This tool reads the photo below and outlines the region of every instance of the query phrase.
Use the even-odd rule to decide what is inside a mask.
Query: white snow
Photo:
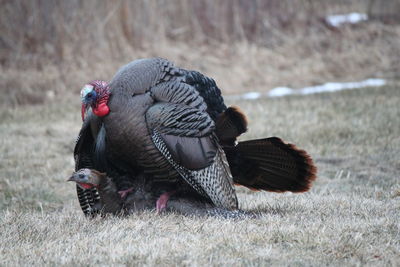
[[[373,86],[377,87],[381,86],[386,85],[386,80],[382,79],[370,78],[372,79],[368,79],[361,82],[360,85],[362,87],[375,87]]]
[[[246,99],[255,99],[260,98],[261,94],[262,93],[256,92],[248,92],[250,93],[246,93],[241,96],[241,98]]]
[[[328,92],[333,92],[347,89],[351,89],[367,87],[376,86],[381,86],[386,84],[386,81],[382,79],[369,79],[359,82],[337,83],[326,83],[322,85],[310,87],[306,87],[298,90],[296,93],[305,95],[310,94]]]
[[[342,24],[347,23],[354,24],[359,23],[359,22],[368,20],[368,16],[367,14],[359,13],[354,13],[356,12],[347,14],[330,15],[325,18],[327,23],[334,27],[338,27]]]
[[[267,93],[253,92],[246,93],[241,95],[234,95],[227,97],[233,100],[240,99],[252,100],[264,97],[269,97],[273,98],[276,97],[280,97],[290,95],[306,95],[318,93],[333,92],[344,90],[360,88],[369,87],[377,87],[382,86],[386,84],[386,80],[382,79],[368,79],[358,82],[336,83],[326,83],[321,85],[306,87],[298,89],[294,89],[286,87],[278,87],[274,88]]]
[[[293,89],[286,87],[276,87],[268,92],[268,96],[271,97],[278,97],[293,94]]]

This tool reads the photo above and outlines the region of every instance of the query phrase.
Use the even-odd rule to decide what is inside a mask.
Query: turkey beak
[[[70,181],[76,182],[80,181],[79,176],[78,174],[74,172],[68,179],[67,181],[69,182]]]
[[[67,181],[68,183],[68,181],[72,181],[76,182],[76,178],[75,175],[71,175]]]

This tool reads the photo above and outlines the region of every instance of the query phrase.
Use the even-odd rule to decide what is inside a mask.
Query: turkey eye
[[[86,176],[83,174],[79,174],[79,178],[82,179]]]
[[[88,98],[92,97],[93,93],[91,92],[90,91],[87,95],[87,97],[90,97]]]

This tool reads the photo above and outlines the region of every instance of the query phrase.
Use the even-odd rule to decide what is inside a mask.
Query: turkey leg
[[[134,188],[132,187],[130,188],[129,188],[125,190],[118,191],[119,196],[120,194],[121,199],[125,199],[128,194],[133,191]]]
[[[161,195],[156,202],[156,209],[157,213],[159,213],[164,210],[166,209],[167,203],[171,195],[172,195],[177,191],[169,191],[171,192],[166,192]]]

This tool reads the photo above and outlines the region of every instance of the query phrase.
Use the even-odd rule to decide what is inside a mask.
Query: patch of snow
[[[268,96],[271,97],[278,97],[293,94],[293,89],[286,87],[276,87],[268,92]]]
[[[370,78],[372,79],[368,79],[362,82],[361,82],[364,88],[365,87],[372,87],[376,86],[377,87],[381,86],[386,85],[386,80],[382,79]]]
[[[262,93],[256,92],[248,92],[250,93],[243,94],[242,97],[244,99],[255,99],[260,98],[261,94]]]
[[[305,95],[310,94],[328,92],[333,92],[348,89],[352,89],[368,87],[377,86],[381,86],[386,84],[386,81],[382,79],[369,79],[359,82],[337,83],[326,83],[322,85],[310,87],[306,87],[298,90],[296,93]]]
[[[377,87],[382,86],[386,84],[386,80],[382,79],[368,79],[363,81],[358,82],[336,83],[326,83],[321,85],[306,87],[299,89],[294,89],[286,87],[277,87],[269,91],[267,94],[258,92],[251,92],[240,95],[234,95],[228,96],[231,100],[244,99],[248,100],[252,100],[257,99],[263,97],[269,97],[273,98],[276,97],[280,97],[290,95],[306,95],[318,93],[333,92],[344,90],[361,88],[368,87]]]
[[[317,86],[307,87],[298,90],[299,95],[300,94],[310,94],[326,92],[332,92],[344,89],[341,83],[325,83],[325,84]]]
[[[325,18],[327,23],[334,27],[338,27],[342,24],[347,23],[354,24],[359,23],[359,22],[368,20],[368,16],[367,14],[359,13],[350,13],[348,14],[342,14],[334,15],[330,15]]]

